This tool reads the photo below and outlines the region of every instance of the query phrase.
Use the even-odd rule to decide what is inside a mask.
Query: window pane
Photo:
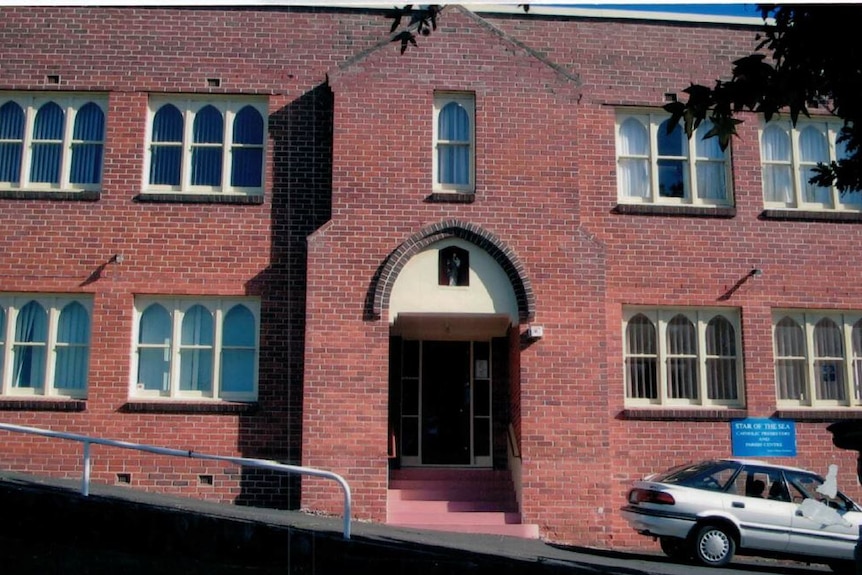
[[[659,196],[664,197],[681,198],[685,197],[684,162],[676,160],[658,160]]]
[[[4,341],[6,330],[6,313],[4,309],[0,306],[0,381],[2,381],[4,371],[5,351],[5,341]]]
[[[852,359],[853,363],[854,389],[854,397],[857,401],[862,400],[862,320],[856,322],[852,329],[852,351],[853,355]],[[0,322],[0,327],[2,327],[2,322]]]
[[[706,330],[706,361],[707,393],[710,399],[732,400],[737,398],[736,340],[734,328],[728,320],[720,316],[712,319],[708,324]]]
[[[250,106],[246,106],[236,114],[234,121],[233,138],[234,144],[257,145],[263,145],[264,137],[264,124],[263,119],[259,112],[254,108]]]
[[[629,321],[626,327],[626,360],[627,396],[633,398],[654,399],[658,398],[657,373],[657,352],[656,329],[652,322],[644,315],[638,314]]]
[[[138,384],[146,390],[167,391],[169,387],[171,328],[171,316],[164,307],[154,304],[147,308],[141,316],[139,331],[139,349]]]
[[[440,145],[439,150],[439,182],[447,184],[460,184],[465,185],[469,184],[469,166],[470,154],[468,146],[456,145]]]
[[[149,178],[150,184],[157,185],[179,185],[180,181],[182,155],[183,121],[182,114],[175,106],[168,104],[160,108],[153,118],[150,173]]]
[[[620,160],[620,170],[621,188],[623,196],[627,197],[650,198],[649,165],[648,159],[633,159],[625,158]]]
[[[90,324],[88,314],[84,307],[77,302],[73,302],[65,307],[61,312],[58,324],[57,344],[54,383],[55,388],[85,389],[86,385],[89,350]]]
[[[238,187],[260,187],[262,183],[263,149],[264,133],[264,122],[259,112],[251,106],[245,106],[237,115],[234,120],[233,138],[231,186]]]
[[[762,134],[761,145],[761,152],[764,163],[763,168],[763,181],[765,198],[766,202],[778,202],[790,204],[794,202],[791,159],[791,144],[789,134],[777,125],[773,124],[767,127]]]
[[[37,183],[59,183],[60,167],[60,162],[62,154],[62,144],[64,119],[65,113],[56,103],[50,102],[42,106],[36,114],[33,137],[30,181]]]
[[[88,103],[78,111],[75,120],[73,137],[70,179],[71,183],[88,184],[99,184],[101,177],[101,171],[104,130],[104,114],[98,106],[92,103]]]
[[[468,112],[459,103],[453,102],[449,102],[440,112],[438,122],[438,139],[449,141],[469,142],[470,138],[470,121]]]
[[[220,186],[222,171],[222,150],[224,123],[221,113],[212,106],[206,106],[195,115],[193,127],[192,168],[191,181],[192,185]],[[206,147],[201,144],[208,144]]]
[[[195,305],[185,312],[182,323],[181,336],[180,365],[180,390],[211,391],[212,383],[213,351],[212,347],[214,339],[213,318],[211,313],[201,305]]]
[[[226,392],[251,392],[254,388],[255,335],[256,331],[254,315],[245,306],[239,305],[232,308],[225,316],[223,330],[221,389]]]
[[[692,322],[682,315],[677,315],[668,323],[666,336],[668,352],[668,396],[672,398],[680,398],[697,399],[699,396],[697,384],[697,341],[696,330]]]
[[[25,117],[22,108],[14,102],[10,101],[0,107],[0,182],[19,183],[23,144]]]
[[[13,348],[13,387],[20,388],[43,388],[45,369],[45,358],[47,339],[47,311],[38,303],[32,300],[19,311],[15,331],[15,342]]]
[[[668,134],[667,129],[670,120],[666,120],[660,124],[657,131],[658,151],[659,156],[675,156],[673,157],[687,156],[686,150],[687,148],[687,139],[680,125],[676,125],[672,132]]]
[[[806,202],[821,203],[831,205],[831,188],[820,187],[808,182],[814,174],[813,167],[820,162],[828,162],[829,160],[827,140],[825,134],[813,126],[808,126],[799,133],[799,153],[800,157],[799,178],[800,187],[803,191],[803,196]]]
[[[784,318],[775,326],[775,346],[777,359],[775,367],[779,398],[789,400],[805,400],[807,387],[804,331],[799,324],[791,318]]]
[[[841,330],[835,322],[828,318],[824,318],[818,322],[814,329],[814,340],[815,354],[814,369],[816,389],[816,399],[841,400],[845,399],[843,348],[843,342]]]

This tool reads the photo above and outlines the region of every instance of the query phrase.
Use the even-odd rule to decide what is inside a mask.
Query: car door
[[[792,471],[786,471],[786,476],[795,507],[790,538],[790,548],[799,553],[832,559],[841,559],[850,560],[854,558],[854,550],[859,536],[859,526],[862,521],[862,513],[851,500],[838,491],[834,497],[816,490],[823,484],[823,480],[816,475]]]
[[[741,548],[767,550],[777,552],[785,551],[789,545],[792,520],[795,507],[789,500],[780,470],[771,468],[745,465],[727,491],[727,511],[736,518],[740,529],[740,544]]]

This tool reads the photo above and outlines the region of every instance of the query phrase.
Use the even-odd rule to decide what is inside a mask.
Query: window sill
[[[833,422],[841,420],[862,420],[862,409],[849,407],[841,408],[809,408],[802,407],[798,408],[785,408],[777,409],[774,415],[775,418],[799,421],[814,422]]]
[[[850,223],[857,223],[862,222],[862,212],[848,211],[826,211],[804,210],[776,209],[764,209],[760,215],[760,219],[769,220],[798,221],[812,221],[827,222]]]
[[[620,414],[620,418],[626,420],[667,421],[730,421],[747,417],[747,410],[742,408],[687,408],[669,407],[667,408],[625,408]]]
[[[135,201],[147,203],[167,203],[226,204],[249,205],[260,205],[264,203],[264,198],[263,194],[246,195],[230,194],[199,194],[177,193],[142,193],[135,197]]]
[[[214,401],[186,401],[164,400],[149,401],[145,400],[131,400],[121,407],[121,411],[127,413],[139,413],[204,414],[249,414],[257,411],[259,405],[255,402],[249,403]]]
[[[86,400],[81,399],[61,398],[35,398],[31,397],[21,398],[11,398],[7,397],[0,399],[0,411],[44,411],[67,412],[81,412],[86,410]]]
[[[64,191],[34,190],[0,190],[0,199],[25,200],[75,201],[99,201],[101,193],[98,191]]]
[[[633,204],[621,204],[616,205],[612,211],[617,214],[671,216],[688,217],[723,218],[732,218],[736,216],[736,208],[728,206],[716,207],[677,205]]]
[[[475,193],[463,192],[434,192],[425,199],[429,203],[462,203],[466,204],[475,202]]]

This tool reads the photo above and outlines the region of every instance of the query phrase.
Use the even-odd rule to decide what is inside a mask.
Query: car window
[[[737,463],[729,461],[707,461],[676,467],[651,479],[654,481],[716,491],[724,491],[733,479],[740,467]]]
[[[818,476],[811,474],[792,471],[787,471],[786,475],[790,488],[790,492],[793,502],[800,503],[804,500],[810,498],[820,501],[832,508],[841,511],[851,511],[856,509],[855,504],[848,498],[838,491],[834,498],[816,490],[823,484],[824,480]]]
[[[760,498],[779,501],[791,501],[780,469],[746,466],[736,477],[728,490],[729,493],[740,496]]]

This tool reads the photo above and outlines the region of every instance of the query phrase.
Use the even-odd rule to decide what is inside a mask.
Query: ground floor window
[[[3,396],[53,396],[79,398],[86,398],[90,348],[92,301],[90,297],[36,294],[0,296],[0,388]]]
[[[181,399],[207,398],[240,401],[251,401],[257,398],[257,377],[260,305],[258,301],[250,298],[169,298],[137,297],[135,303],[135,346],[132,370],[133,378],[131,396],[136,397],[159,397]]]
[[[819,311],[776,311],[773,315],[773,331],[776,385],[779,405],[812,407],[855,406],[862,405],[862,322],[862,312],[846,313]]]
[[[744,402],[742,384],[741,347],[738,310],[729,308],[711,309],[671,309],[626,307],[623,316],[623,328],[625,363],[626,404],[630,406],[651,405],[742,406]]]

